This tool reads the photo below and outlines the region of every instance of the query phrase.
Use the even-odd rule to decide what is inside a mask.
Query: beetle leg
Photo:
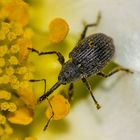
[[[70,85],[68,91],[68,101],[71,102],[73,95],[73,91],[74,87],[73,83],[70,83]]]
[[[51,104],[48,98],[49,97],[46,97],[50,106],[52,111],[52,115],[51,116],[47,122],[47,123],[44,128],[43,130],[45,131],[48,127],[48,126],[50,123],[50,122],[54,115],[54,112]],[[37,82],[44,81],[44,94],[46,91],[46,79],[42,79],[38,80],[34,79],[28,80],[31,82]]]
[[[116,73],[120,71],[125,71],[123,72],[132,73],[130,74],[134,73],[130,70],[126,68],[118,68],[112,71],[108,74],[106,74],[102,72],[97,73],[97,75],[98,75],[105,78],[109,77]]]
[[[40,80],[33,79],[28,80],[31,82],[35,82],[44,81],[44,94],[46,91],[46,79],[38,79]]]
[[[43,55],[52,54],[56,54],[58,56],[58,60],[62,66],[64,64],[65,60],[63,56],[60,52],[54,51],[43,52],[39,52],[39,51],[33,48],[27,48],[33,52],[35,52],[39,55]]]
[[[86,79],[87,78],[82,78],[83,83],[84,83],[91,95],[96,105],[96,108],[98,109],[102,108],[101,107],[97,101],[94,96],[90,85]]]
[[[85,26],[80,38],[79,41],[85,38],[87,31],[89,27],[93,27],[96,26],[94,27],[98,26],[99,23],[101,18],[101,12],[99,12],[97,16],[96,22],[91,24],[88,24]]]

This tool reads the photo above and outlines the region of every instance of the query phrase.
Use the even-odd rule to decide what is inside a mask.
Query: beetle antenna
[[[53,91],[59,87],[62,83],[63,82],[59,81],[55,84],[54,85],[50,90],[45,93],[38,99],[38,103],[40,103],[48,97]]]
[[[49,100],[47,96],[46,99],[47,99],[52,111],[52,114],[45,126],[43,130],[44,131],[47,129],[54,115],[54,113],[52,105]]]

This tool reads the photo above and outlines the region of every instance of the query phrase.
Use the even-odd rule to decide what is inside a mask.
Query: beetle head
[[[67,61],[63,66],[58,78],[58,80],[62,82],[62,84],[70,83],[80,78],[80,76],[77,65],[76,65],[70,60],[71,61]]]

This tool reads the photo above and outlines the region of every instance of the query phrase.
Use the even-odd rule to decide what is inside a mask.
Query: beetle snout
[[[73,70],[72,71],[70,67],[69,69],[63,68],[59,75],[58,80],[59,78],[59,82],[60,81],[64,84],[68,83],[72,81],[73,81],[73,73],[74,75]]]

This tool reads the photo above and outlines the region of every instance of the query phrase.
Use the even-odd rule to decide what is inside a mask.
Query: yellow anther
[[[0,77],[0,84],[3,84],[3,77]]]
[[[11,75],[10,78],[10,83],[12,88],[14,89],[18,89],[20,85],[20,83],[15,75]]]
[[[3,90],[0,90],[0,99],[10,100],[11,98],[11,93],[7,91]]]
[[[13,67],[9,66],[11,67],[6,68],[6,74],[10,76],[14,74],[15,71]]]
[[[7,124],[6,123],[5,128],[4,130],[6,134],[11,135],[13,133],[13,129]]]
[[[28,107],[29,108],[34,109],[35,108],[36,100],[34,94],[31,87],[30,89],[29,87],[27,88],[21,87],[17,90],[19,91],[17,92],[19,96],[22,100]]]
[[[33,32],[30,28],[26,28],[24,32],[23,37],[26,38],[31,39],[34,33]]]
[[[0,125],[0,135],[1,137],[4,133],[4,130]]]
[[[0,57],[3,57],[8,51],[8,46],[6,45],[2,45],[4,46],[0,46]]]
[[[0,67],[0,74],[4,73],[3,72],[3,71]]]
[[[25,73],[25,75],[23,77],[24,80],[28,80],[33,79],[33,74],[30,72],[29,72]]]
[[[6,122],[6,117],[0,114],[0,124],[5,124]]]
[[[23,26],[27,24],[28,22],[28,6],[24,1],[20,0],[14,0],[12,1],[6,5],[5,10],[5,11],[7,14],[9,20],[11,21],[15,21],[17,23],[21,24]]]
[[[7,124],[11,123],[25,125],[27,125],[31,123],[33,119],[33,110],[35,107],[36,100],[35,99],[33,92],[31,94],[24,91],[25,96],[23,95],[15,97],[16,96],[11,93],[17,92],[21,85],[23,86],[21,87],[29,87],[30,83],[29,81],[23,79],[27,79],[32,76],[31,71],[28,70],[28,63],[26,60],[28,57],[29,52],[28,48],[32,48],[32,42],[31,38],[33,34],[32,30],[29,28],[25,26],[28,22],[28,5],[23,1],[25,0],[0,0],[0,42],[1,40],[0,47],[0,83],[1,87],[0,92],[0,137],[1,140],[6,140],[13,139],[18,137],[20,140],[20,138],[19,134],[14,133],[14,138],[10,137],[13,132],[14,132],[14,128],[12,128]],[[31,137],[28,137],[27,140],[30,140]],[[21,60],[25,60],[24,62]]]
[[[17,65],[19,62],[16,56],[11,56],[9,59],[9,63],[12,65]]]
[[[29,83],[28,81],[24,81],[20,82],[20,83],[19,87],[26,88],[28,88],[30,84]]]
[[[27,137],[23,140],[37,140],[35,138],[31,137]]]
[[[33,113],[29,110],[26,108],[21,108],[17,110],[13,113],[7,117],[9,122],[13,123],[14,124],[27,125],[31,123],[33,119]]]
[[[11,75],[10,78],[10,83],[16,83],[18,80],[16,76],[15,75]]]
[[[3,75],[2,78],[2,83],[5,84],[9,83],[10,79],[8,75]]]
[[[29,52],[28,48],[32,48],[32,41],[30,39],[24,38],[22,38],[18,40],[17,43],[19,45],[20,49],[19,54],[19,58],[20,62],[21,62],[27,58],[29,54]]]
[[[30,39],[24,38],[22,38],[18,40],[17,43],[18,44],[20,48],[27,49],[28,51],[28,48],[32,48],[32,41]]]
[[[2,104],[1,102],[0,109],[4,111],[5,111],[9,109],[9,103],[7,102],[3,102]]]
[[[11,26],[9,23],[3,22],[1,24],[1,30],[5,33],[3,34],[7,34],[8,33]]]
[[[13,112],[15,112],[17,109],[17,107],[15,103],[9,103],[9,107],[8,111]]]
[[[68,113],[70,109],[70,105],[67,99],[65,98],[63,97],[65,96],[59,95],[55,95],[51,98],[53,99],[50,99],[50,102],[52,106],[52,109],[49,105],[49,107],[46,112],[47,117],[50,118],[51,117],[53,112],[54,112],[54,114],[53,119],[56,120],[63,119]]]
[[[21,25],[22,24],[14,24],[12,30],[17,36],[18,36],[23,34],[23,29]]]
[[[24,66],[19,68],[16,70],[17,75],[18,74],[25,74],[27,72],[27,68]]]
[[[5,34],[1,29],[0,31],[0,40],[4,40],[5,38]]]
[[[4,58],[0,58],[0,67],[4,67],[5,65],[5,59]]]
[[[20,49],[18,45],[16,44],[14,45],[12,45],[10,49],[10,52],[14,54],[15,53],[17,53]]]
[[[11,87],[14,89],[18,89],[20,86],[20,82],[18,81],[14,82],[16,83],[11,83]]]
[[[53,43],[59,43],[64,40],[68,33],[69,29],[69,27],[67,23],[64,19],[60,18],[57,18],[52,21],[51,22],[49,25],[49,27],[50,41]]]
[[[7,14],[3,8],[2,8],[1,9],[0,12],[0,19],[4,20],[6,18]],[[2,3],[1,6],[2,7],[3,5]],[[2,0],[0,0],[1,3]]]
[[[8,40],[11,41],[15,40],[17,37],[17,35],[13,32],[9,32],[7,35]]]

